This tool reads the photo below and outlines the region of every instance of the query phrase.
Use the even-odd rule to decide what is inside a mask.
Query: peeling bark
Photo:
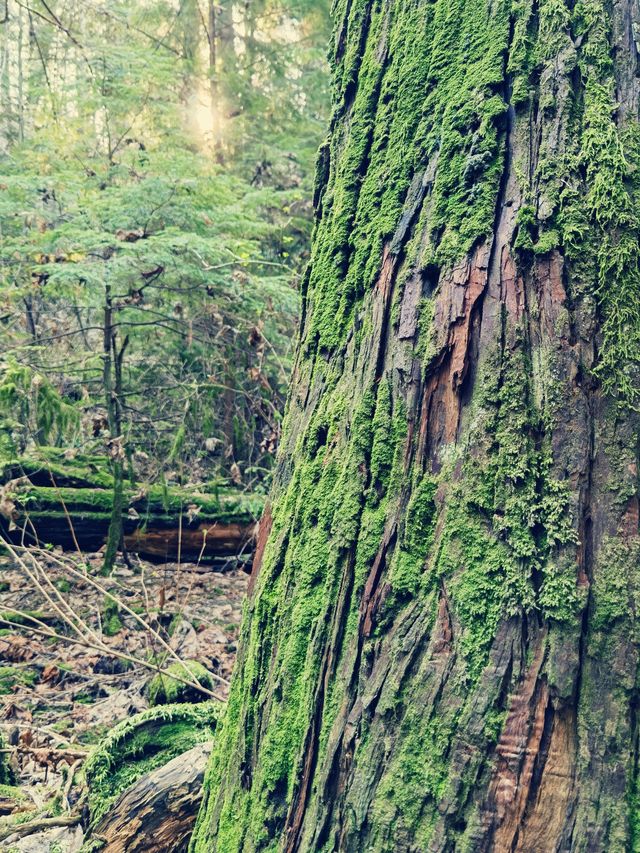
[[[640,82],[638,9],[629,0],[564,2],[343,2],[336,3],[335,112],[319,169],[318,220],[305,288],[301,332],[279,463],[231,691],[228,723],[216,744],[192,850],[383,851],[619,851],[635,849],[640,839],[638,772],[638,608],[640,604],[636,326],[640,328],[637,239]]]

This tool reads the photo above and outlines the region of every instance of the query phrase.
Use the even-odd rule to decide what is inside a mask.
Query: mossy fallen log
[[[119,796],[111,809],[93,829],[90,843],[83,849],[107,853],[181,853],[187,849],[203,793],[203,780],[211,749],[211,743],[201,743],[183,754],[177,756],[165,765],[142,777]]]
[[[29,803],[28,799],[22,790],[16,786],[4,784],[0,784],[0,817],[13,814],[27,809]]]
[[[84,457],[81,465],[74,459],[66,469],[64,460],[20,459],[5,462],[0,473],[0,482],[4,483],[2,507],[4,532],[17,544],[58,545],[66,549],[76,549],[76,544],[86,551],[97,551],[104,545],[108,531],[112,502],[111,478],[98,457]],[[208,493],[163,486],[134,486],[127,484],[123,520],[126,547],[148,558],[174,560],[179,556],[185,560],[235,555],[252,544],[256,520],[262,512],[263,500],[261,496],[248,495],[230,488],[217,488]]]
[[[89,821],[89,834],[94,836],[97,826],[104,830],[112,820],[118,799],[143,777],[165,766],[175,758],[198,746],[211,741],[220,719],[221,706],[213,701],[195,705],[183,704],[158,706],[142,712],[118,724],[96,748],[84,764],[83,773],[88,793]]]
[[[11,849],[22,838],[29,835],[29,850],[53,850],[55,845],[49,845],[46,833],[53,828],[82,825],[83,853],[178,853],[186,849],[202,796],[203,779],[211,746],[222,712],[222,706],[214,701],[196,705],[176,704],[149,709],[119,723],[89,755],[81,769],[76,769],[68,798],[70,812],[60,814],[50,800],[40,806],[19,789],[6,784],[0,784],[0,849]],[[76,837],[73,849],[78,849]]]
[[[0,460],[0,482],[5,483],[26,476],[33,485],[46,487],[93,488],[112,489],[114,479],[108,469],[108,460],[106,456],[95,454],[70,453],[59,448],[40,447],[32,455]]]

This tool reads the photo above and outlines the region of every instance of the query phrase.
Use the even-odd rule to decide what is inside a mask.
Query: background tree
[[[316,231],[305,281],[300,341],[270,511],[265,516],[224,729],[217,739],[193,850],[523,850],[628,850],[638,846],[638,439],[640,300],[638,192],[638,7],[626,2],[543,0],[338,1],[332,47],[334,111],[318,170]]]
[[[312,165],[326,110],[325,34],[328,15],[326,3],[270,2],[212,5],[217,25],[211,66],[207,2],[23,2],[9,0],[0,32],[0,80],[5,108],[0,119],[0,334],[6,375],[11,363],[28,372],[32,383],[7,390],[0,413],[2,442],[8,455],[50,442],[74,452],[109,443],[113,464],[151,481],[232,482],[258,491],[268,479],[278,434],[298,300],[295,268],[306,255],[311,222]],[[61,412],[75,410],[62,430],[36,434],[19,412],[35,395]]]

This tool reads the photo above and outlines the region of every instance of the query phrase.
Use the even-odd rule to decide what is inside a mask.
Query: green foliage
[[[79,412],[61,396],[58,390],[45,375],[9,357],[5,362],[0,362],[0,456],[24,451],[30,440],[38,445],[44,445],[64,439],[72,441],[79,425]]]
[[[7,108],[0,122],[0,235],[0,289],[3,356],[19,381],[4,376],[0,399],[0,453],[21,453],[42,442],[84,449],[117,437],[104,423],[106,386],[103,348],[105,309],[112,304],[113,360],[126,341],[117,399],[128,465],[154,480],[164,474],[173,479],[240,478],[253,489],[268,479],[277,440],[298,304],[295,276],[308,251],[313,163],[326,112],[327,82],[324,48],[329,3],[268,0],[239,7],[216,2],[215,67],[207,66],[209,33],[196,3],[186,3],[177,15],[172,3],[114,2],[105,11],[98,0],[72,7],[53,1],[51,15],[37,15],[11,0],[0,39],[4,60],[0,91]],[[27,26],[31,35],[21,54],[14,45]]]

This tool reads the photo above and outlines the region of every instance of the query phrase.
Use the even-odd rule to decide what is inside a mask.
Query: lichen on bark
[[[333,119],[320,160],[315,238],[305,282],[300,338],[275,482],[245,612],[238,661],[223,726],[215,745],[192,851],[631,850],[638,836],[636,563],[638,544],[638,237],[636,164],[640,97],[637,38],[640,14],[628,0],[454,0],[343,0],[335,4]]]

